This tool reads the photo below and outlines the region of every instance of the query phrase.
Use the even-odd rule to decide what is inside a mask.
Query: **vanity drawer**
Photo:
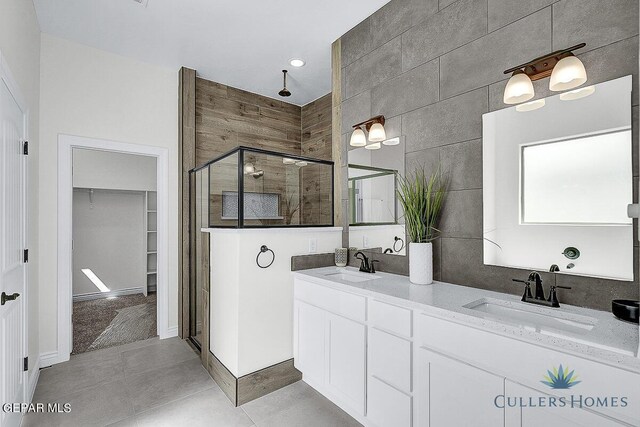
[[[369,328],[368,357],[368,368],[369,374],[378,378],[406,392],[411,392],[411,342],[374,328]]]
[[[432,350],[531,388],[545,393],[570,399],[574,389],[551,389],[540,382],[548,370],[558,369],[560,365],[575,371],[582,381],[577,389],[582,396],[626,396],[628,401],[628,406],[605,407],[589,408],[595,412],[601,413],[634,425],[640,425],[640,390],[637,386],[640,382],[640,375],[632,372],[565,352],[552,349],[517,339],[503,336],[496,332],[487,331],[420,313],[415,313],[415,345],[419,348]]]
[[[365,322],[366,318],[366,297],[341,291],[317,284],[298,279],[296,279],[294,285],[294,298],[324,309],[347,318],[361,322]]]
[[[411,427],[411,421],[412,401],[411,397],[401,392],[373,377],[370,377],[368,383],[367,406],[367,418],[371,420],[376,426],[384,427],[388,426],[399,427]]]
[[[369,299],[369,319],[370,325],[400,335],[407,337],[412,337],[412,311],[409,309],[378,301],[373,299]]]

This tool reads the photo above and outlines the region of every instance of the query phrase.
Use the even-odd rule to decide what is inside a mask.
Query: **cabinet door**
[[[510,402],[504,401],[507,427],[537,427],[541,426],[550,427],[610,427],[623,425],[603,416],[583,409],[560,406],[554,397],[513,382],[508,380],[505,383],[505,398],[509,398]],[[550,405],[550,398],[554,403]]]
[[[325,352],[325,330],[326,316],[323,310],[302,302],[296,300],[295,305],[295,324],[294,329],[295,337],[295,353],[294,364],[296,368],[302,372],[305,379],[312,381],[319,385],[323,383],[325,372],[324,362]]]
[[[327,383],[330,390],[360,414],[364,415],[365,393],[366,329],[364,325],[337,315],[327,314],[328,318],[327,341]]]
[[[416,407],[416,426],[440,427],[459,426],[489,427],[504,426],[504,410],[495,406],[494,401],[497,396],[504,394],[504,378],[495,375],[462,362],[431,351],[423,347],[417,350],[416,362],[414,403]]]

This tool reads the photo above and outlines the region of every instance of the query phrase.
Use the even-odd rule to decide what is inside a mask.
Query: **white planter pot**
[[[410,281],[412,284],[426,285],[433,283],[433,248],[432,243],[409,243],[409,259]]]

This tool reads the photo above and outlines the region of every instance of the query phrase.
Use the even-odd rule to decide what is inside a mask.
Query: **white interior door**
[[[5,81],[0,78],[0,265],[0,291],[2,298],[0,309],[0,395],[2,403],[22,403],[25,397],[26,373],[23,369],[23,359],[26,355],[25,322],[25,302],[26,268],[23,252],[26,240],[26,166],[23,150],[26,129],[25,122],[25,114],[17,103]],[[19,425],[20,414],[0,412],[0,425],[5,426]]]

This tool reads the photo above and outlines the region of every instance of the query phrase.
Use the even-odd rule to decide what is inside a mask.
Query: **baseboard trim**
[[[39,363],[40,367],[48,367],[62,362],[66,360],[60,360],[60,354],[56,351],[52,351],[54,352],[49,352],[40,354]]]
[[[294,367],[293,359],[289,359],[238,378],[231,373],[213,353],[209,351],[208,358],[205,368],[227,396],[234,406],[239,406],[263,396],[298,381],[302,379],[302,373]]]
[[[293,358],[241,377],[237,381],[237,407],[263,396],[286,386],[294,383],[302,379],[302,373],[294,367],[294,362]]]
[[[129,288],[117,290],[106,292],[98,292],[76,295],[73,296],[73,302],[92,300],[104,298],[114,297],[144,293],[144,288],[140,287],[134,288]]]
[[[174,326],[166,329],[166,332],[162,339],[176,337],[178,336],[178,326]]]
[[[32,370],[29,376],[28,403],[32,402],[36,387],[39,379],[40,367],[40,357],[35,362],[31,369]]]

